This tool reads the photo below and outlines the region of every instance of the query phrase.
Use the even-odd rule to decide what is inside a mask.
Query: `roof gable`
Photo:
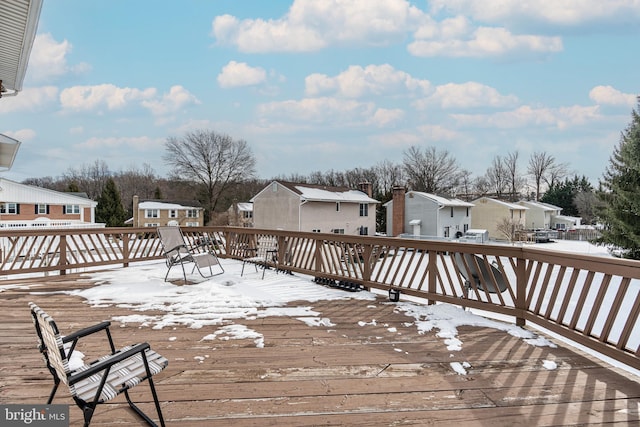
[[[379,203],[378,201],[370,197],[365,193],[359,190],[354,190],[347,187],[339,187],[308,184],[290,182],[277,180],[272,182],[255,196],[252,201],[257,197],[270,189],[275,182],[299,197],[301,201],[335,202],[356,203]]]
[[[40,187],[23,184],[11,181],[0,177],[0,201],[5,202],[18,203],[51,204],[65,205],[70,204],[96,207],[98,202],[76,195],[79,193],[66,193]]]

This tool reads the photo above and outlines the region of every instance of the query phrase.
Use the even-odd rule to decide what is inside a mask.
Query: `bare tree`
[[[133,196],[136,195],[143,199],[149,199],[154,198],[157,189],[159,189],[158,182],[152,167],[148,164],[144,163],[140,169],[137,165],[132,165],[129,169],[119,172],[114,175],[114,180],[119,189],[123,205],[128,212],[132,213]]]
[[[500,234],[504,238],[508,240],[509,242],[513,242],[517,237],[518,231],[522,229],[522,225],[516,220],[504,217],[498,221],[496,225],[496,229]]]
[[[490,167],[488,169],[486,175],[486,179],[494,193],[498,198],[502,198],[504,193],[508,190],[508,172],[504,161],[501,156],[495,156]]]
[[[503,165],[506,172],[507,178],[506,177],[509,191],[509,199],[512,201],[518,201],[520,191],[524,185],[524,181],[518,169],[518,162],[519,154],[517,150],[513,152],[509,152],[503,160]]]
[[[63,180],[67,186],[75,185],[78,190],[87,194],[90,199],[95,200],[101,195],[108,179],[113,176],[104,160],[96,160],[92,165],[83,165],[78,169],[70,168],[63,176]]]
[[[473,191],[477,197],[481,197],[490,193],[492,188],[490,183],[486,176],[481,176],[476,178],[473,182]]]
[[[527,171],[533,177],[536,191],[535,192],[535,199],[539,201],[541,189],[541,186],[543,182],[550,186],[557,183],[567,176],[568,172],[568,165],[565,163],[558,164],[554,156],[544,152],[535,152],[530,156]]]
[[[460,169],[455,159],[454,159],[447,150],[439,151],[434,147],[429,147],[422,151],[419,147],[413,146],[404,152],[404,159],[403,164],[409,185],[414,190],[437,194],[451,194],[458,184],[460,179]]]
[[[182,138],[169,137],[165,144],[167,151],[163,157],[166,163],[173,167],[173,174],[178,177],[200,183],[204,188],[204,196],[210,220],[212,219],[219,199],[230,184],[255,177],[255,159],[246,140],[236,140],[227,135],[208,130],[197,130],[188,133]]]
[[[377,184],[375,192],[389,198],[386,200],[381,200],[383,203],[391,199],[393,188],[398,185],[405,185],[405,179],[402,166],[391,162],[387,158],[374,166],[374,171],[377,176]]]

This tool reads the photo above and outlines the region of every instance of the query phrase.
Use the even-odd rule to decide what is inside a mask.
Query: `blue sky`
[[[108,0],[44,0],[39,25],[22,92],[16,97],[0,99],[0,132],[23,142],[12,169],[3,176],[19,181],[29,177],[60,176],[69,169],[104,160],[113,172],[150,165],[158,176],[167,176],[168,168],[162,159],[165,140],[196,129],[208,129],[247,141],[257,160],[257,174],[261,178],[372,166],[386,160],[401,163],[404,150],[413,145],[447,150],[476,177],[485,173],[494,157],[518,150],[523,174],[532,151],[544,151],[569,164],[570,170],[597,183],[624,128],[629,124],[639,91],[640,2],[636,0],[458,0],[413,1],[397,0],[218,0],[214,1]]]

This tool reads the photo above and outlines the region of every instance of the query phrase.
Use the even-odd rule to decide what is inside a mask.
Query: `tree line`
[[[392,198],[393,188],[399,185],[411,190],[458,198],[469,201],[486,195],[508,201],[537,200],[561,207],[564,215],[581,216],[586,224],[604,221],[611,228],[619,222],[636,221],[635,226],[640,227],[637,209],[622,218],[613,214],[617,210],[638,207],[620,202],[618,194],[633,194],[626,197],[636,203],[640,180],[635,176],[629,176],[629,168],[638,172],[640,161],[639,115],[634,109],[631,124],[622,134],[620,143],[610,160],[610,165],[597,190],[586,178],[571,171],[568,164],[557,160],[552,154],[542,151],[532,153],[525,163],[518,150],[495,156],[483,175],[476,176],[462,167],[449,151],[430,146],[411,146],[405,150],[400,164],[385,160],[367,168],[359,167],[343,171],[315,171],[306,175],[298,174],[281,175],[268,179],[257,178],[255,168],[256,160],[247,142],[212,130],[199,130],[188,132],[182,137],[171,137],[166,140],[163,160],[171,169],[168,177],[157,176],[150,164],[144,164],[114,173],[103,160],[67,170],[61,177],[28,178],[24,183],[61,191],[84,192],[90,198],[99,202],[96,212],[97,220],[111,226],[123,225],[126,218],[132,216],[132,199],[135,194],[142,199],[185,201],[185,194],[205,207],[207,224],[220,225],[227,223],[224,213],[233,203],[247,201],[274,179],[325,186],[357,188],[360,182],[372,183],[373,197],[384,204]],[[631,238],[629,229],[622,229],[627,237],[616,240],[616,244],[638,244],[638,229]],[[377,211],[377,230],[387,229],[384,209]]]

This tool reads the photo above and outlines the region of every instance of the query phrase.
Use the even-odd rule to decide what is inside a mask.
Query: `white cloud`
[[[58,96],[58,89],[53,86],[44,86],[33,88],[29,87],[20,92],[14,97],[3,97],[0,103],[0,113],[36,111],[54,104],[57,100]]]
[[[22,129],[15,131],[6,131],[2,133],[8,136],[21,142],[32,140],[36,137],[37,134],[35,130],[31,129]]]
[[[563,51],[563,45],[560,37],[554,37],[531,35],[517,35],[504,28],[480,27],[469,33],[457,34],[457,32],[468,28],[461,27],[451,32],[431,28],[419,30],[416,35],[416,40],[408,45],[407,49],[413,55],[423,57],[443,56],[456,57],[498,57],[513,54],[520,56],[531,54],[545,54]],[[417,38],[418,36],[430,38]]]
[[[514,110],[491,114],[479,114],[475,115],[461,114],[452,115],[461,126],[468,126],[505,129],[511,129],[529,127],[535,127],[556,128],[562,130],[572,126],[581,125],[599,120],[601,117],[598,106],[591,106],[587,107],[579,106],[575,106],[552,109],[553,108],[533,108],[529,106],[522,106]]]
[[[109,149],[123,147],[130,148],[136,150],[145,150],[151,148],[162,146],[163,140],[150,138],[146,136],[140,137],[113,137],[103,138],[93,137],[81,143],[74,145],[78,148],[84,148],[94,150],[99,150],[105,148]]]
[[[142,90],[131,88],[121,88],[111,84],[102,84],[91,86],[76,86],[69,88],[63,90],[60,95],[60,99],[63,109],[78,111],[85,111],[101,109],[105,107],[109,110],[114,110],[123,108],[130,103],[152,98],[155,94],[156,90],[152,88]]]
[[[365,67],[357,66],[351,66],[346,70],[335,77],[330,77],[323,74],[311,74],[305,80],[305,93],[309,96],[314,96],[329,92],[335,92],[342,97],[357,98],[369,95],[397,95],[417,91],[423,93],[428,91],[430,87],[429,81],[416,79],[405,72],[397,70],[388,64],[370,65]]]
[[[627,106],[633,107],[636,102],[637,96],[633,94],[626,94],[610,86],[604,86],[600,85],[593,88],[589,93],[590,99],[599,104]]]
[[[226,65],[224,66],[217,78],[219,85],[223,88],[227,88],[256,85],[266,81],[267,73],[263,68],[257,67],[252,67],[243,62],[239,63],[235,61],[231,61]]]
[[[72,45],[66,40],[61,42],[57,42],[50,33],[36,34],[29,60],[28,71],[28,76],[36,81],[45,81],[52,78],[58,77],[71,72],[84,72],[90,68],[89,64],[83,63],[73,66],[68,65],[67,58],[72,49]]]
[[[523,23],[534,21],[563,26],[573,26],[595,21],[616,23],[616,21],[625,20],[629,22],[636,22],[640,17],[640,3],[636,0],[552,0],[485,0],[481,1],[473,0],[430,0],[431,13],[449,12],[453,14],[464,14],[471,17],[475,20],[492,23],[516,22]]]
[[[294,100],[266,103],[259,106],[258,111],[261,116],[266,116],[276,118],[282,118],[294,121],[302,121],[312,123],[321,123],[330,122],[334,125],[343,125],[354,122],[361,123],[371,118],[375,111],[373,103],[364,103],[351,100],[345,100],[334,98],[324,97],[322,98],[306,98],[298,101]]]
[[[241,52],[265,52],[284,51],[297,52],[318,50],[339,42],[371,45],[388,44],[389,39],[401,40],[406,31],[416,27],[418,21],[423,19],[424,13],[405,0],[352,0],[348,1],[334,0],[323,1],[311,0],[295,0],[286,15],[281,18],[268,20],[256,19],[239,20],[231,15],[216,16],[212,24],[212,34],[220,44],[236,45]]]
[[[150,110],[156,116],[169,114],[176,112],[189,105],[200,104],[200,102],[196,97],[183,87],[180,85],[175,85],[170,88],[170,92],[164,94],[161,99],[146,99],[142,101],[142,105]]]
[[[475,82],[468,82],[461,84],[457,84],[451,83],[443,85],[437,86],[433,94],[426,98],[415,103],[416,108],[422,109],[426,108],[430,105],[437,105],[445,109],[458,108],[491,107],[503,107],[516,105],[518,101],[517,97],[513,95],[502,95],[494,88]]]
[[[369,123],[380,128],[390,126],[400,121],[404,116],[404,111],[400,109],[389,109],[379,108],[374,112],[373,116],[369,119]]]

